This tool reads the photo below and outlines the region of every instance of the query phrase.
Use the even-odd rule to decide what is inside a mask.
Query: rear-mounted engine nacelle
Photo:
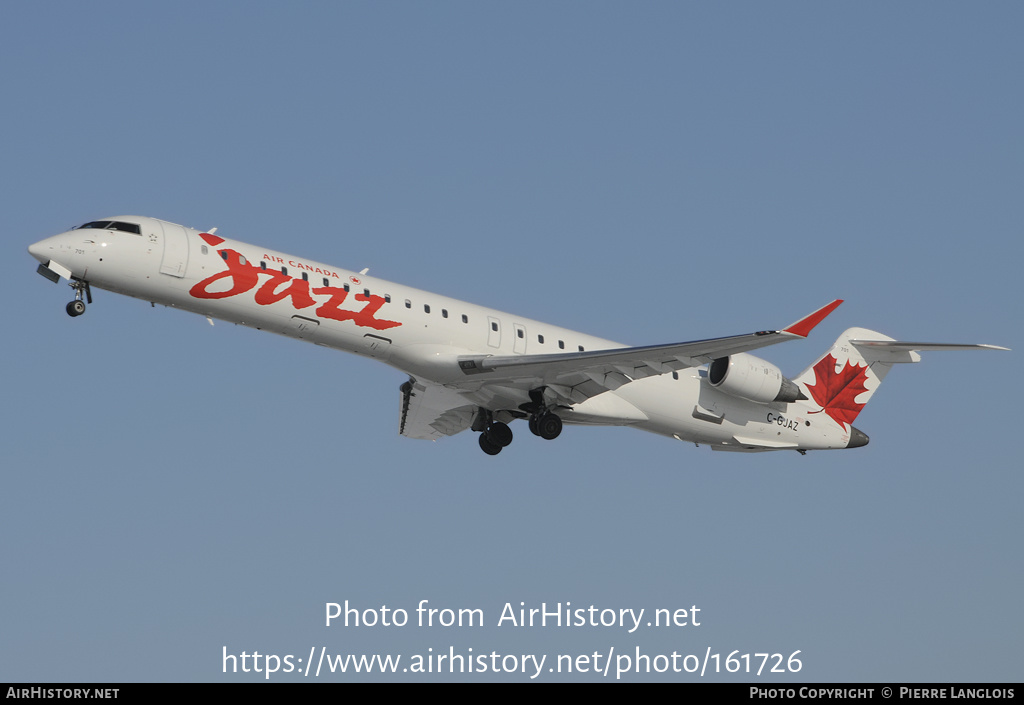
[[[780,402],[792,402],[806,398],[794,382],[784,377],[779,369],[766,361],[746,353],[739,353],[727,357],[715,359],[709,366],[708,379],[710,385],[725,393],[759,403]]]

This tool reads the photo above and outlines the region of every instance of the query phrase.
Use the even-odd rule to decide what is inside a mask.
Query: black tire
[[[529,416],[528,424],[530,432],[534,435],[538,436],[540,435],[537,424],[538,416],[536,414]]]
[[[552,440],[558,437],[562,430],[562,420],[555,414],[550,412],[546,412],[538,418],[536,425],[537,427],[538,435],[547,440]]]
[[[496,445],[489,441],[485,433],[481,433],[479,437],[479,444],[481,449],[488,455],[497,455],[502,450],[501,446]]]
[[[66,307],[66,311],[69,316],[74,317],[82,315],[86,311],[86,306],[84,302],[80,300],[75,300],[68,303]]]
[[[508,425],[502,422],[493,422],[488,427],[484,433],[490,443],[499,447],[506,447],[513,441],[513,434]]]

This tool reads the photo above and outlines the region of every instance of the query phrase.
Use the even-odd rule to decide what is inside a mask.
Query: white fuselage
[[[68,231],[31,245],[30,252],[44,264],[55,263],[91,286],[156,303],[378,359],[414,377],[443,386],[466,381],[456,359],[463,355],[532,355],[622,348],[618,343],[317,262],[150,218],[123,215],[109,221],[138,227],[139,233],[97,226]],[[689,442],[739,450],[747,442],[759,441],[759,448],[844,448],[850,435],[834,424],[809,424],[797,404],[757,403],[725,394],[707,385],[703,368],[689,368],[634,381],[559,411],[566,423],[628,425]],[[517,400],[497,398],[499,407]]]

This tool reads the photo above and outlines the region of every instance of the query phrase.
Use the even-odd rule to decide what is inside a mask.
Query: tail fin
[[[825,413],[842,426],[850,426],[881,384],[886,375],[894,364],[918,362],[921,358],[918,351],[927,350],[1008,349],[997,346],[974,344],[920,343],[898,341],[874,331],[861,328],[851,328],[843,331],[830,350],[793,380],[808,399],[797,403],[810,409],[807,414]]]
[[[852,341],[859,340],[895,341],[891,338],[870,330],[859,328],[850,328],[843,332],[830,349],[797,377],[794,381],[808,399],[800,404],[812,408],[807,413],[825,413],[842,426],[849,427],[877,389],[892,366],[892,362],[884,361],[864,352],[864,348],[854,345]],[[914,353],[906,353],[917,359],[906,359],[905,362],[916,362],[920,357]]]

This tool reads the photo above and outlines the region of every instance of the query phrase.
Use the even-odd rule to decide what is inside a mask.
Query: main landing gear
[[[544,387],[529,391],[531,402],[520,405],[520,409],[529,415],[529,428],[532,433],[547,440],[551,440],[559,436],[562,430],[562,419],[552,411],[545,401],[544,396]]]
[[[75,299],[67,304],[66,309],[67,314],[72,317],[76,317],[82,315],[86,310],[86,301],[90,304],[92,303],[91,290],[88,282],[77,279],[72,279],[70,285],[75,293]]]
[[[499,421],[493,421],[480,433],[479,440],[479,444],[482,450],[489,455],[497,455],[503,448],[511,443],[513,439],[512,431],[508,425]]]
[[[532,433],[547,440],[552,440],[558,437],[562,430],[563,425],[560,417],[554,413],[549,411],[545,411],[539,414],[534,414],[529,417],[529,428]]]
[[[557,414],[550,410],[544,402],[542,389],[530,391],[531,402],[520,406],[520,411],[510,413],[520,418],[527,417],[531,433],[547,440],[552,440],[560,435],[563,425],[562,420]],[[496,455],[513,440],[513,434],[507,423],[494,420],[491,412],[482,408],[472,429],[480,431],[479,444],[482,450],[489,455]]]

